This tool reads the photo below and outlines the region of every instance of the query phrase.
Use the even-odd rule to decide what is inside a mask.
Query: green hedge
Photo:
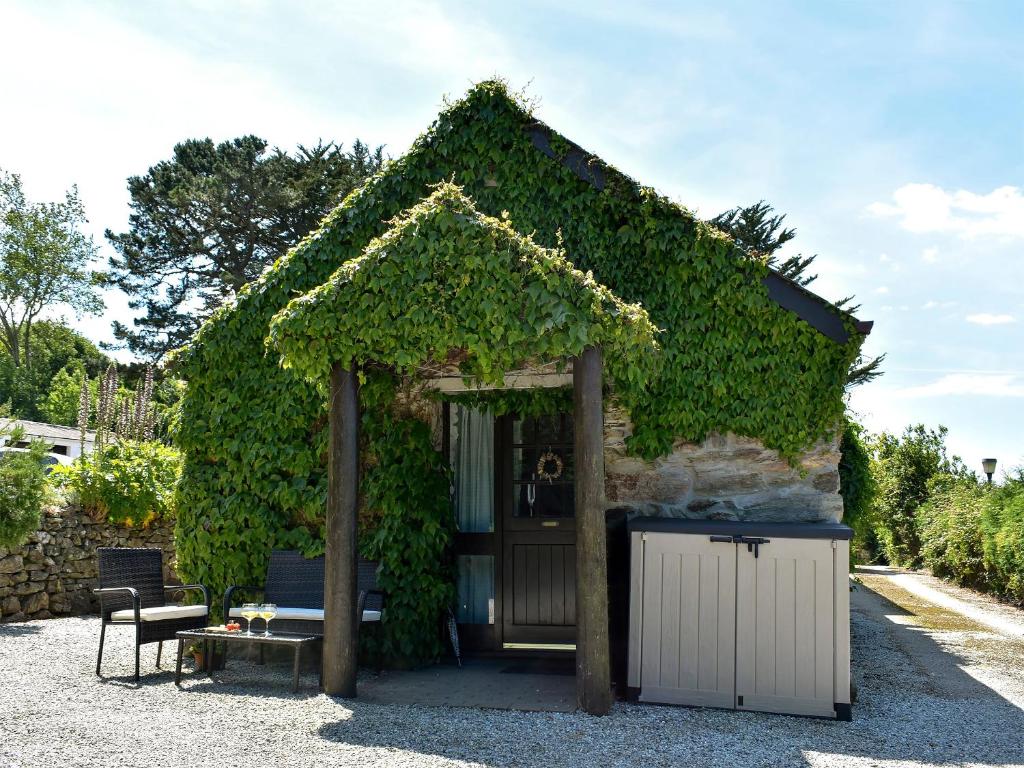
[[[851,562],[863,562],[872,559],[872,551],[876,547],[871,518],[871,511],[878,490],[877,481],[871,470],[872,457],[869,438],[863,426],[855,422],[847,416],[840,444],[841,455],[839,464],[840,490],[844,506],[843,522],[855,530],[850,552]]]
[[[870,517],[872,529],[877,545],[876,556],[892,565],[918,568],[922,563],[922,545],[917,518],[920,507],[930,500],[932,484],[947,475],[956,480],[974,483],[975,475],[966,469],[959,457],[949,455],[945,443],[948,430],[943,425],[934,430],[919,424],[906,427],[901,435],[882,433],[871,442],[874,455],[872,470],[877,487]]]
[[[936,575],[949,578],[962,585],[993,593],[1008,600],[1024,604],[1024,472],[998,486],[987,486],[945,475],[937,477],[930,484],[930,499],[918,509],[916,521],[922,546],[921,554],[924,564]]]

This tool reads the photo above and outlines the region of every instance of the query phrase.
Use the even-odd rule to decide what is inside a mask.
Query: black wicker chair
[[[203,628],[207,626],[210,606],[209,591],[203,585],[165,585],[163,581],[162,550],[153,548],[98,548],[99,588],[93,591],[99,596],[102,623],[96,671],[99,676],[107,624],[135,626],[135,680],[139,681],[140,645],[158,642],[157,665],[159,669],[163,641],[175,639],[175,633],[182,630]],[[198,606],[167,605],[166,593],[184,590],[200,590],[205,604]]]
[[[278,617],[271,621],[271,631],[290,632],[318,635],[323,635],[324,583],[324,557],[305,558],[299,551],[272,550],[264,586],[230,586],[224,594],[224,617],[241,617],[240,608],[234,604],[238,593],[249,595],[262,592],[262,602],[277,604]],[[358,608],[360,624],[380,621],[384,606],[384,593],[377,588],[378,563],[360,558],[357,568]]]

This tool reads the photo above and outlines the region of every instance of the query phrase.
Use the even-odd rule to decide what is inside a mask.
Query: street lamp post
[[[987,476],[988,482],[990,485],[992,482],[992,478],[996,468],[997,462],[996,458],[987,458],[982,460],[983,469]]]

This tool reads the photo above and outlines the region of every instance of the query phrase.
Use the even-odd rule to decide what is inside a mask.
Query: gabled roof
[[[281,353],[283,363],[313,380],[325,380],[333,363],[361,366],[379,364],[410,376],[427,377],[453,363],[461,373],[487,384],[500,381],[506,372],[532,365],[569,360],[591,345],[603,345],[609,372],[622,388],[642,386],[646,371],[657,368],[656,330],[642,306],[624,302],[590,275],[574,268],[562,251],[543,248],[502,220],[481,214],[457,185],[443,182],[424,200],[395,219],[390,229],[367,246],[361,256],[346,262],[322,285],[292,300],[270,323],[270,341]]]
[[[78,442],[81,436],[79,428],[13,418],[11,419],[0,419],[0,433],[10,428],[20,426],[25,430],[26,436],[33,437],[64,440]],[[87,430],[86,435],[86,442],[92,442],[96,439],[94,430]]]
[[[769,268],[769,272],[762,280],[772,300],[798,316],[817,330],[838,343],[845,344],[850,338],[843,321],[844,317],[851,318],[858,333],[868,335],[873,325],[872,321],[860,321],[834,304],[773,269]],[[561,139],[568,142],[568,149],[558,154],[552,145],[552,137],[558,135],[550,128],[538,120],[524,127],[534,145],[539,151],[568,168],[580,179],[600,191],[605,189],[608,172],[608,167],[602,160],[573,142]]]
[[[791,458],[813,441],[832,433],[842,414],[844,382],[867,329],[852,316],[770,270],[763,258],[739,249],[730,237],[674,202],[641,185],[537,121],[527,106],[499,82],[482,82],[447,107],[409,149],[356,190],[325,218],[320,228],[239,293],[237,301],[214,314],[179,358],[182,374],[193,382],[183,406],[189,414],[179,440],[187,450],[214,455],[209,435],[222,433],[219,454],[238,456],[235,468],[279,449],[264,441],[241,440],[233,430],[244,418],[270,421],[267,434],[290,433],[315,418],[316,407],[294,376],[276,366],[279,356],[262,354],[272,318],[293,299],[315,289],[387,231],[392,220],[424,199],[435,185],[449,179],[462,186],[481,213],[504,218],[541,247],[563,246],[576,269],[590,273],[625,302],[640,304],[660,329],[661,371],[631,405],[634,429],[630,445],[647,456],[665,452],[676,438],[699,440],[714,430],[756,437]]]

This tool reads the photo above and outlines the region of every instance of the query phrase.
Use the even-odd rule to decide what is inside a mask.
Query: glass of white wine
[[[246,603],[242,605],[240,613],[242,617],[246,619],[247,625],[246,636],[252,636],[251,623],[252,619],[259,617],[259,605],[255,603]]]
[[[266,637],[272,636],[269,630],[269,621],[273,619],[277,614],[277,607],[275,604],[267,603],[259,606],[259,617],[265,620],[266,624],[265,632],[263,636]]]

